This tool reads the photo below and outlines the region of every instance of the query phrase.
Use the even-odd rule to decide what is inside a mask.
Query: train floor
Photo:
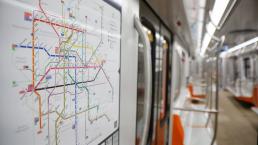
[[[255,113],[250,109],[250,105],[237,101],[232,95],[232,94],[226,91],[221,91],[220,94],[219,109],[220,113],[219,114],[218,129],[217,144],[220,145],[258,145],[257,140],[258,134],[257,136],[258,128],[258,115]]]

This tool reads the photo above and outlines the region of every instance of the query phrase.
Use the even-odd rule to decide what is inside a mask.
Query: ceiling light
[[[204,55],[213,36],[216,30],[216,26],[220,23],[220,19],[221,20],[226,9],[228,4],[229,4],[230,0],[216,0],[213,7],[212,11],[210,12],[210,16],[211,22],[208,23],[207,28],[206,26],[207,31],[205,35],[202,43],[201,52],[201,56],[205,56]]]

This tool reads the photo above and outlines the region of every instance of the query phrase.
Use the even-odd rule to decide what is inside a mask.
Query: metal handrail
[[[216,110],[204,109],[200,109],[186,108],[175,107],[172,109],[176,110],[185,111],[195,112],[208,113],[218,113],[218,111]]]
[[[142,25],[138,17],[136,15],[134,18],[134,24],[135,28],[137,31],[141,40],[143,41],[144,51],[144,80],[145,78],[144,98],[145,102],[146,102],[144,106],[144,125],[142,138],[140,141],[140,145],[146,145],[147,143],[149,130],[151,114],[152,95],[152,74],[151,55],[151,48],[148,37],[145,31],[144,30]]]

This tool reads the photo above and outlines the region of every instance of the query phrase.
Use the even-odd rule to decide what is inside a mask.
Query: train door
[[[170,103],[169,105],[170,100],[169,89],[172,88],[168,85],[170,81],[168,78],[169,70],[169,51],[170,51],[169,46],[170,46],[169,42],[169,35],[166,35],[166,30],[164,29],[163,28],[160,34],[160,37],[157,38],[156,55],[155,59],[156,61],[156,67],[155,72],[156,80],[157,84],[154,85],[158,87],[157,90],[154,103],[154,114],[153,123],[155,131],[154,130],[152,145],[164,145],[168,143],[169,121],[170,111],[169,113],[170,107]]]
[[[253,80],[254,88],[257,89],[258,89],[258,55],[256,54],[255,53],[253,64],[253,73],[254,75]],[[256,91],[256,96],[254,98],[254,103],[257,108],[258,106],[258,95]]]
[[[242,60],[243,62],[243,69],[242,84],[241,82],[242,86],[241,91],[242,96],[252,96],[253,84],[253,70],[252,72],[253,66],[253,60],[252,56],[244,56]]]
[[[174,73],[173,75],[175,76],[173,81],[175,89],[174,90],[174,97],[175,95],[174,100],[176,100],[178,98],[181,92],[181,88],[182,84],[181,86],[182,82],[181,84],[182,77],[183,75],[181,74],[182,66],[180,59],[180,57],[179,52],[175,50],[174,53],[174,59],[173,57],[174,63],[175,65],[173,66],[177,66],[174,69]],[[192,62],[192,66],[194,66],[194,64],[196,64],[193,60]],[[193,70],[195,69],[190,69]],[[175,43],[174,45],[176,45]]]
[[[138,77],[137,82],[138,80],[137,87],[137,115],[136,134],[136,143],[137,145],[141,143],[143,140],[143,132],[145,124],[144,125],[145,122],[144,121],[146,112],[145,111],[145,104],[146,100],[145,95],[146,94],[145,89],[146,85],[145,84],[145,79],[146,71],[148,71],[144,69],[144,63],[146,63],[144,59],[144,50],[143,43],[141,39],[139,39],[138,46]],[[155,38],[155,29],[151,23],[143,19],[142,20],[142,24],[144,31],[146,34],[148,38],[148,43],[150,43],[151,49],[151,56],[152,73],[153,71],[154,66],[153,59],[153,50],[155,50],[156,43]],[[149,131],[147,136],[149,137],[152,133],[152,127],[153,126],[149,125]],[[151,98],[153,95],[154,89],[152,89],[151,94]],[[156,76],[155,75],[151,75],[152,79]],[[153,86],[153,82],[151,85]]]
[[[226,72],[225,76],[226,82],[226,86],[230,88],[234,88],[233,84],[234,86],[235,84],[235,71],[236,69],[234,63],[234,59],[232,58],[224,58],[226,62],[226,64],[224,68]]]
[[[170,110],[168,102],[169,102],[168,94],[170,89],[170,83],[171,76],[169,75],[171,72],[170,61],[172,60],[171,57],[170,45],[171,43],[171,33],[163,26],[158,17],[155,13],[149,6],[146,2],[140,2],[140,13],[141,21],[144,27],[145,33],[147,34],[151,48],[151,52],[152,80],[152,90],[151,95],[152,101],[151,108],[151,112],[147,144],[152,145],[164,145],[168,142],[169,114],[169,110]],[[145,114],[144,109],[145,101],[144,94],[147,92],[144,92],[144,87],[146,87],[144,77],[145,73],[143,68],[144,61],[142,58],[144,48],[142,47],[141,40],[139,40],[138,69],[138,87],[137,110],[137,126],[136,144],[141,143],[144,139],[143,132],[142,132],[144,125],[144,118]]]
[[[240,75],[241,70],[238,70],[241,68],[241,64],[239,62],[239,58],[234,56],[232,59],[233,59],[233,67],[234,69],[233,74],[234,78],[233,76],[233,81],[232,86],[233,84],[234,91],[236,94],[234,95],[239,96],[240,94],[240,90],[241,86],[240,79],[241,73]]]

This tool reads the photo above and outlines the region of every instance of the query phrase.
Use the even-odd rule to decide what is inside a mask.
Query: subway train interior
[[[258,145],[258,0],[0,0],[0,67],[0,145]]]

